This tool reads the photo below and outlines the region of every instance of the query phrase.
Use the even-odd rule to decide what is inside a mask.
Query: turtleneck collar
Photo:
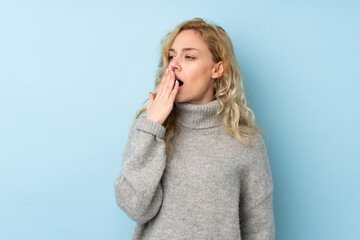
[[[188,103],[181,103],[175,102],[175,109],[177,114],[176,117],[176,121],[183,126],[195,129],[209,128],[221,125],[221,123],[216,123],[214,118],[217,111],[220,106],[220,102],[216,99],[208,103],[199,105]]]

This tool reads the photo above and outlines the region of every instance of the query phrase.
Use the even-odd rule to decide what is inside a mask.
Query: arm
[[[249,157],[250,162],[248,166],[243,169],[241,177],[240,188],[240,209],[239,213],[241,233],[242,240],[271,240],[275,239],[275,229],[272,200],[273,184],[272,177],[265,144],[261,135],[255,139],[255,140],[250,148]]]
[[[131,127],[130,132],[122,157],[122,163],[119,175],[114,182],[116,203],[130,218],[139,223],[145,223],[154,217],[157,213],[161,206],[163,198],[163,189],[160,181],[165,167],[166,157],[164,137],[166,128],[160,124],[146,119],[145,117],[141,117],[135,119]]]

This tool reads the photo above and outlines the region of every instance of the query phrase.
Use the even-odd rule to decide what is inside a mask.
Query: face
[[[199,105],[208,103],[214,100],[214,79],[219,77],[223,74],[223,70],[221,62],[217,63],[213,62],[211,54],[206,44],[202,39],[200,34],[193,30],[182,30],[176,37],[169,51],[169,64],[173,69],[175,73],[175,78],[181,80],[184,84],[179,89],[174,102],[186,102]]]

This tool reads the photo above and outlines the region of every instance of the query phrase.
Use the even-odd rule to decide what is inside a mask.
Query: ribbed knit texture
[[[128,138],[122,157],[122,163],[119,175],[114,181],[116,204],[137,224],[132,236],[132,240],[146,239],[157,240],[175,240],[179,239],[196,240],[222,239],[263,240],[275,240],[275,229],[272,199],[273,185],[271,172],[264,140],[260,134],[255,138],[249,138],[252,146],[245,146],[226,132],[222,125],[215,122],[214,116],[220,105],[217,99],[209,103],[201,105],[196,105],[188,103],[175,103],[176,120],[180,128],[180,134],[173,139],[174,155],[169,161],[169,169],[165,170],[166,157],[164,137],[167,130],[162,125],[142,117],[135,119],[131,126]]]

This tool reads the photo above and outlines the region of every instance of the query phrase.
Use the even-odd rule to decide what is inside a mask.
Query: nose
[[[181,70],[181,66],[180,65],[177,61],[178,60],[174,59],[169,63],[169,65],[173,70],[174,72],[176,67],[177,71],[180,71]]]

